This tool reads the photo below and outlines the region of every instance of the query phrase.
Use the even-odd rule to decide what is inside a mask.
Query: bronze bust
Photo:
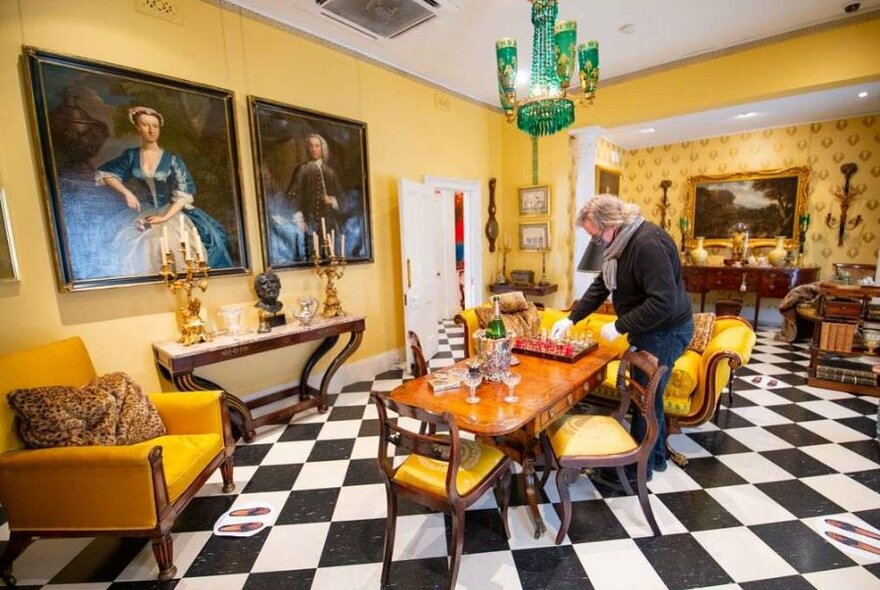
[[[254,288],[260,300],[254,305],[269,314],[276,314],[283,308],[283,304],[277,299],[281,288],[280,278],[274,272],[266,271],[257,275],[254,280]]]

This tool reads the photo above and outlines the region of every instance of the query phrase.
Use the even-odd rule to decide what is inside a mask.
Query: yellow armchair
[[[26,449],[18,434],[14,414],[6,400],[6,394],[14,389],[50,385],[80,386],[95,377],[95,370],[80,338],[71,338],[44,346],[0,357],[0,501],[7,515],[10,532],[9,542],[0,560],[0,569],[7,584],[15,584],[11,572],[12,563],[36,537],[71,537],[100,535],[145,536],[150,538],[159,569],[159,580],[171,579],[175,573],[171,529],[176,518],[217,467],[222,471],[224,493],[234,490],[232,456],[234,447],[226,405],[221,392],[163,393],[149,395],[166,426],[167,435],[128,446],[97,446]]]
[[[732,372],[749,362],[756,340],[756,336],[750,324],[742,318],[730,316],[716,317],[709,343],[701,355],[688,349],[673,365],[663,398],[667,427],[667,452],[672,460],[682,466],[687,465],[687,458],[671,449],[668,437],[681,431],[682,427],[698,426],[712,418],[725,385],[729,385],[732,391]],[[605,324],[616,319],[614,315],[595,313],[577,323],[574,330],[591,330],[596,339],[615,348],[621,356],[629,347],[625,337],[621,337],[608,344],[599,336],[599,332]],[[480,326],[474,308],[462,310],[453,320],[464,327],[465,344],[465,354],[469,356],[471,335]],[[619,361],[613,361],[607,368],[605,381],[591,395],[611,400],[619,398],[615,380]],[[549,330],[555,321],[568,316],[569,311],[547,308],[540,311],[541,327]]]

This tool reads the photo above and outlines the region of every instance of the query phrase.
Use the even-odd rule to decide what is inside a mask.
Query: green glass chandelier
[[[532,3],[531,18],[534,29],[529,97],[519,100],[516,96],[517,54],[516,41],[511,38],[500,39],[496,44],[497,70],[501,105],[509,122],[516,120],[518,128],[533,137],[553,134],[570,126],[575,120],[575,104],[592,104],[597,90],[599,76],[598,41],[590,41],[577,45],[576,23],[572,21],[556,21],[558,10],[558,0],[528,0]],[[583,99],[574,98],[569,90],[570,80],[574,72],[576,52]]]

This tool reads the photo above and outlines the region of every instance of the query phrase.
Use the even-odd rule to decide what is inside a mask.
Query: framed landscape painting
[[[249,102],[250,121],[265,268],[279,269],[312,267],[314,263],[316,237],[322,245],[325,232],[332,239],[337,257],[342,251],[349,264],[373,262],[367,148],[366,124],[251,96]],[[330,252],[319,245],[320,256],[326,257]]]
[[[688,179],[688,204],[689,238],[704,237],[706,245],[730,245],[733,224],[743,222],[749,226],[749,243],[752,247],[773,245],[775,236],[784,236],[789,244],[797,243],[799,232],[798,216],[806,210],[806,197],[809,184],[810,167],[793,167],[784,169],[706,176],[695,176]]]
[[[33,120],[41,155],[41,166],[59,282],[65,291],[157,282],[166,249],[174,258],[177,269],[182,271],[184,244],[200,244],[199,253],[207,262],[212,275],[246,273],[248,265],[233,107],[235,98],[230,91],[103,63],[54,54],[26,46],[24,50],[33,103]]]
[[[6,199],[4,190],[0,187],[0,283],[5,282],[13,282],[19,280],[19,274],[17,260]]]

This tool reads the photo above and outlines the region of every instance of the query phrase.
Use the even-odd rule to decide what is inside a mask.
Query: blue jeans
[[[685,322],[668,330],[642,334],[629,334],[630,345],[650,353],[657,357],[659,366],[665,366],[669,369],[660,382],[657,389],[655,403],[656,414],[659,425],[659,435],[648,461],[648,475],[650,476],[655,466],[663,469],[666,464],[666,426],[664,416],[663,395],[675,361],[683,354],[692,337],[694,329],[693,322],[690,318]],[[643,440],[647,430],[647,421],[638,408],[632,405],[633,417],[630,431],[637,441]],[[642,385],[647,385],[647,376],[636,369],[633,376]]]

